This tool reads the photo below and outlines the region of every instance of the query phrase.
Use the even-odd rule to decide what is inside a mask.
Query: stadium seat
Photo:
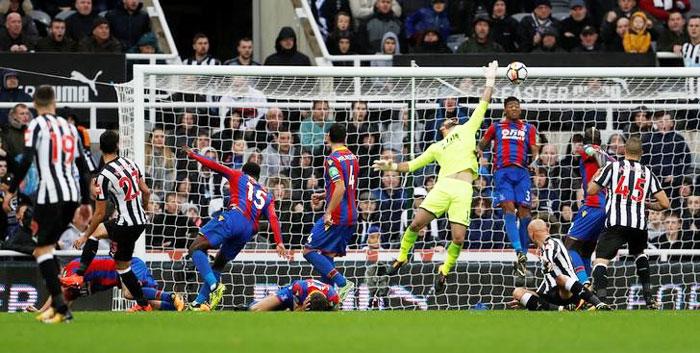
[[[77,12],[74,10],[66,10],[68,11],[63,11],[59,13],[55,16],[55,18],[63,20],[65,20],[73,14]]]

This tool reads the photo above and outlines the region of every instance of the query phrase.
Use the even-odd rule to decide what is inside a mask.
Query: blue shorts
[[[531,207],[531,180],[529,171],[523,168],[511,166],[501,169],[495,171],[494,176],[494,199],[497,206],[504,202],[514,202],[516,206]]]
[[[225,256],[226,260],[232,260],[244,248],[246,244],[252,237],[254,233],[250,221],[241,214],[238,210],[233,209],[223,211],[216,215],[200,229],[200,233],[208,240],[212,248],[220,248],[220,252]]]
[[[332,225],[326,229],[323,218],[319,218],[314,225],[305,247],[309,249],[319,250],[323,253],[334,253],[338,256],[345,256],[347,245],[352,238],[355,232],[355,226],[336,225]]]
[[[604,208],[591,207],[584,205],[579,210],[573,219],[572,224],[568,233],[569,236],[578,240],[589,242],[591,241],[595,242],[600,234],[604,229],[606,217],[606,213]]]
[[[276,310],[286,310],[288,309],[294,311],[294,295],[292,289],[292,285],[286,286],[279,289],[276,294],[276,297],[280,300],[281,304]]]
[[[145,263],[140,259],[136,258],[132,258],[131,263],[131,268],[134,274],[137,278],[143,287],[148,287],[155,288],[159,287],[156,281],[153,277],[149,269]]]

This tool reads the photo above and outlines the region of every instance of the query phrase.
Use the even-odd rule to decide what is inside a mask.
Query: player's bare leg
[[[451,231],[452,239],[446,250],[447,254],[444,262],[438,269],[436,280],[434,284],[434,291],[437,293],[442,292],[445,288],[447,276],[454,266],[460,254],[466,237],[467,227],[462,224],[451,222]]]
[[[411,223],[407,228],[401,239],[400,252],[396,260],[392,264],[391,268],[387,275],[391,276],[396,274],[401,266],[407,263],[409,253],[413,247],[421,230],[436,217],[431,213],[422,208],[419,207]]]
[[[592,292],[587,288],[576,278],[572,278],[565,275],[560,275],[556,277],[556,283],[560,291],[560,295],[563,298],[569,298],[573,295],[577,295],[581,299],[590,304],[597,310],[606,311],[612,310],[612,308],[603,302]]]
[[[278,299],[276,295],[270,295],[253,304],[248,310],[255,312],[272,311],[276,309],[281,303],[279,299]]]

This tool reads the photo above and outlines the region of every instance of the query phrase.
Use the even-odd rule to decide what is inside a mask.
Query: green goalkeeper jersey
[[[433,162],[437,162],[440,167],[438,178],[455,174],[465,170],[470,169],[475,179],[478,175],[478,166],[476,134],[480,128],[484,119],[485,113],[488,108],[489,103],[485,101],[481,101],[472,114],[467,122],[452,129],[452,131],[440,141],[434,143],[423,153],[418,157],[408,162],[410,172],[420,169]]]

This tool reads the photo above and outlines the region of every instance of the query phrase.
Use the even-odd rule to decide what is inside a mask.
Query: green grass
[[[294,313],[287,312],[267,313],[228,312],[204,313],[186,312],[182,313],[164,312],[131,314],[106,312],[76,312],[73,323],[51,326],[38,323],[30,314],[0,314],[0,352],[122,352],[126,353],[147,352],[271,352],[337,353],[342,352],[410,352],[433,353],[458,352],[476,353],[487,352],[560,352],[564,353],[579,352],[698,352],[700,312],[690,311],[636,311],[556,313],[552,312],[498,311],[451,311],[405,312],[378,312]]]

